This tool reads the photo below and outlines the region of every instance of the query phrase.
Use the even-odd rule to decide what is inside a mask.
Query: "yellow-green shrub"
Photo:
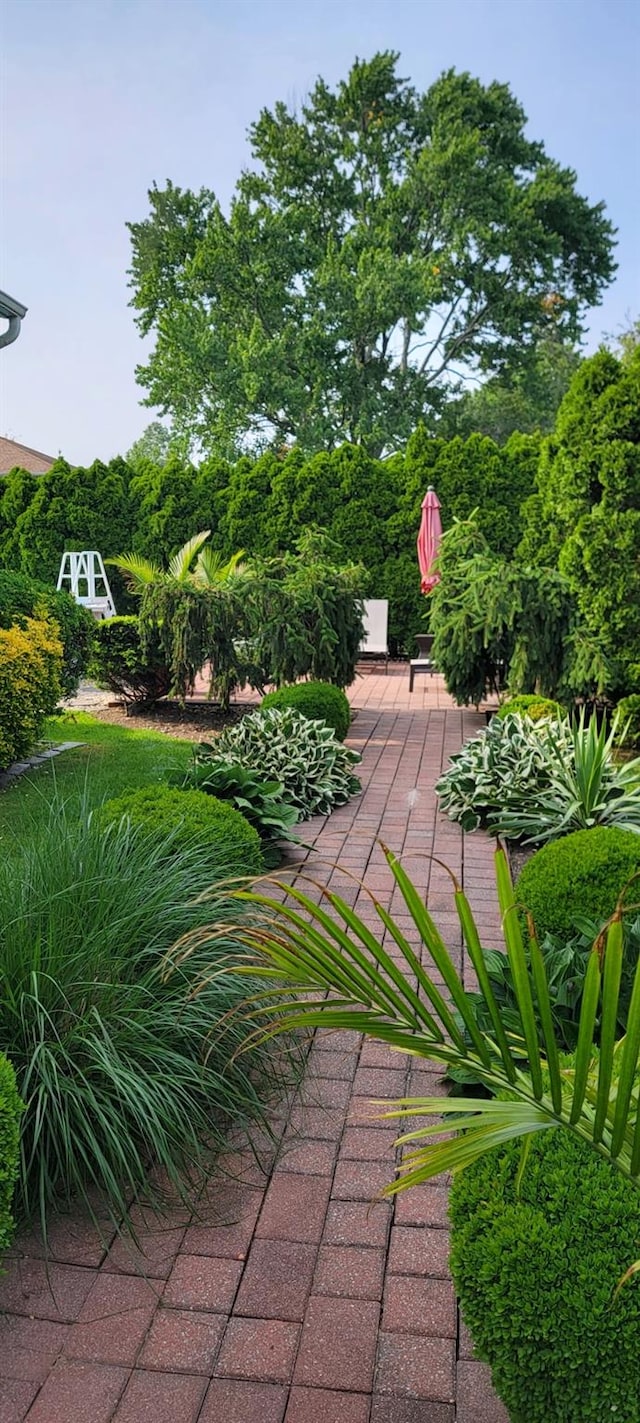
[[[25,756],[39,735],[44,718],[53,712],[60,695],[60,681],[62,666],[62,645],[51,622],[26,618],[23,626],[14,625],[7,629],[0,628],[0,769]]]

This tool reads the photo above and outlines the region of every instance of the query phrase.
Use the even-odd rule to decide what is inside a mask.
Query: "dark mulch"
[[[187,701],[184,705],[171,701],[163,701],[153,706],[142,709],[132,706],[127,709],[124,703],[117,703],[102,707],[90,707],[91,715],[101,721],[126,726],[131,729],[150,730],[197,741],[204,740],[241,720],[246,714],[255,709],[255,705],[248,703],[235,703],[226,711],[214,703],[198,701]]]
[[[511,871],[512,878],[514,883],[525,865],[535,852],[536,846],[524,846],[518,842],[514,841],[506,842],[507,853]]]

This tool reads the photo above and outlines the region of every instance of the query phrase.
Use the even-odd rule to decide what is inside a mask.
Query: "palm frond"
[[[180,582],[188,581],[190,577],[192,564],[197,553],[201,550],[203,545],[210,536],[210,530],[205,530],[196,534],[183,545],[172,558],[169,563],[168,570],[169,577]]]
[[[519,923],[506,855],[500,847],[495,856],[499,899],[517,1003],[517,1030],[506,1031],[487,976],[478,973],[479,985],[495,1033],[479,1031],[459,973],[423,901],[393,853],[383,850],[405,910],[418,934],[423,952],[414,948],[387,910],[372,897],[381,932],[377,935],[339,895],[319,884],[320,904],[297,884],[274,883],[274,894],[242,891],[239,896],[263,912],[238,932],[242,948],[235,968],[259,981],[250,1010],[254,1026],[249,1045],[290,1029],[348,1028],[448,1068],[466,1068],[493,1093],[492,1099],[431,1098],[398,1105],[401,1113],[429,1112],[454,1117],[455,1138],[422,1147],[409,1165],[406,1160],[392,1191],[462,1167],[499,1143],[549,1128],[563,1128],[587,1141],[627,1177],[640,1186],[640,1108],[638,1086],[640,1046],[640,959],[636,968],[627,1035],[615,1043],[620,975],[622,910],[617,911],[592,948],[587,971],[574,1065],[563,1069],[553,1039],[549,989],[544,960],[532,935],[528,954]],[[480,965],[482,953],[470,906],[461,888],[455,885],[455,902],[467,949],[474,965]],[[602,1024],[599,1054],[595,1049],[596,1015]],[[390,939],[395,947],[391,954],[384,944]]]
[[[244,550],[239,551],[223,564],[221,553],[206,545],[199,553],[194,572],[194,578],[197,584],[204,586],[218,585],[227,582],[235,573],[239,571],[244,554]]]
[[[146,587],[156,582],[164,576],[163,571],[160,566],[147,559],[135,554],[129,554],[105,560],[107,564],[117,567],[124,575],[126,583],[134,593],[140,593]]]

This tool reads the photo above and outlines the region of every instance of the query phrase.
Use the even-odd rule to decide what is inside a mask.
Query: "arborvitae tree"
[[[522,557],[555,565],[568,579],[580,611],[585,635],[577,646],[573,673],[576,689],[618,696],[640,689],[640,414],[640,348],[620,360],[604,349],[582,364],[561,407],[554,435],[546,443],[538,473],[537,494],[526,504]]]

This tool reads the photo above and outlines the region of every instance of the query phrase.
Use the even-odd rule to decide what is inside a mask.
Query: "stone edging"
[[[26,760],[14,763],[4,771],[0,773],[0,790],[5,789],[15,780],[30,769],[35,769],[67,750],[74,749],[83,745],[81,741],[68,741],[52,747],[44,751],[35,754]]]

